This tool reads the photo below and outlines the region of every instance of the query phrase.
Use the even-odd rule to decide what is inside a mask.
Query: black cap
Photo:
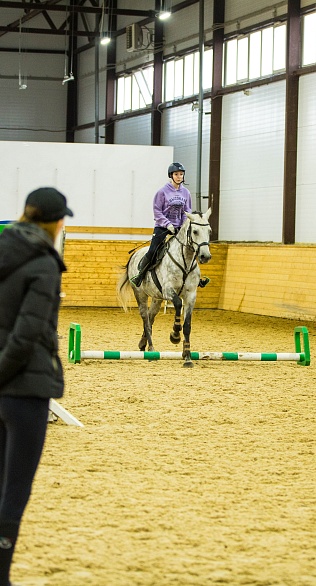
[[[64,195],[54,188],[50,187],[43,187],[31,192],[27,197],[25,204],[25,206],[31,206],[36,208],[36,215],[32,215],[32,219],[41,222],[53,222],[63,218],[66,215],[73,217],[73,213],[67,206],[67,201]]]

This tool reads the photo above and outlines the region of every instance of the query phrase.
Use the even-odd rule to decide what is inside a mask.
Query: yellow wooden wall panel
[[[102,240],[83,240],[67,239],[65,243],[64,258],[67,269],[62,281],[63,301],[64,306],[86,306],[117,307],[118,303],[116,295],[116,283],[123,267],[127,262],[129,258],[128,252],[138,244],[134,241]],[[201,308],[209,307],[217,309],[221,291],[226,261],[227,245],[214,244],[211,248],[212,258],[211,262],[206,265],[201,265],[201,275],[211,278],[211,284],[203,289],[198,288],[196,307]],[[137,306],[132,296],[132,306]]]
[[[217,308],[266,315],[304,319],[316,319],[316,245],[249,244],[216,243],[211,245],[212,259],[210,263],[200,266],[201,274],[210,278],[211,282],[205,289],[198,288],[196,308]],[[72,240],[67,238],[65,244],[64,259],[68,269],[62,279],[63,304],[69,306],[117,307],[116,288],[117,279],[129,257],[128,251],[137,245],[136,241],[116,240]],[[137,306],[132,296],[132,306]]]
[[[230,244],[228,247],[227,262],[218,308],[238,311],[290,318],[305,319],[316,319],[316,285],[315,281],[316,257],[316,245],[254,245]]]

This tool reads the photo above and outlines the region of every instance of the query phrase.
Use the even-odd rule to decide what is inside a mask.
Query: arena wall
[[[227,252],[227,259],[218,308],[223,309],[278,317],[291,318],[302,320],[314,320],[316,316],[316,281],[315,277],[316,265],[316,245],[248,244],[229,244]]]
[[[316,245],[253,244],[220,242],[211,245],[212,259],[209,264],[201,267],[202,274],[211,278],[211,284],[204,289],[198,289],[196,308],[220,309],[303,320],[313,320],[316,316]],[[106,229],[108,239],[79,239],[66,238],[64,253],[64,259],[68,269],[64,275],[62,285],[64,306],[89,307],[118,307],[116,292],[116,284],[122,268],[129,258],[129,251],[140,243],[134,239],[120,239],[120,231],[116,229],[111,238],[111,229]],[[139,229],[145,241],[150,238],[151,229]],[[127,229],[122,229],[121,234],[126,235]],[[136,306],[133,298],[131,306]]]

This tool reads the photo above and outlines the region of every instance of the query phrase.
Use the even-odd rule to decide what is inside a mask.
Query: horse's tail
[[[128,275],[128,270],[129,260],[126,266],[122,267],[123,272],[117,283],[117,287],[116,291],[118,300],[124,311],[127,312],[129,307],[129,302],[132,296],[132,287],[129,280]]]

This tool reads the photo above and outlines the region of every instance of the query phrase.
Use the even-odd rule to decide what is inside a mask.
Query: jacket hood
[[[178,191],[184,190],[183,189],[183,183],[181,183],[179,189],[176,189],[171,182],[168,182],[165,187],[169,190],[173,192]]]
[[[0,236],[0,282],[4,279],[18,268],[33,259],[40,256],[49,254],[55,258],[61,272],[66,270],[64,263],[53,245],[52,241],[44,230],[35,224],[21,222],[17,222],[3,231]]]

